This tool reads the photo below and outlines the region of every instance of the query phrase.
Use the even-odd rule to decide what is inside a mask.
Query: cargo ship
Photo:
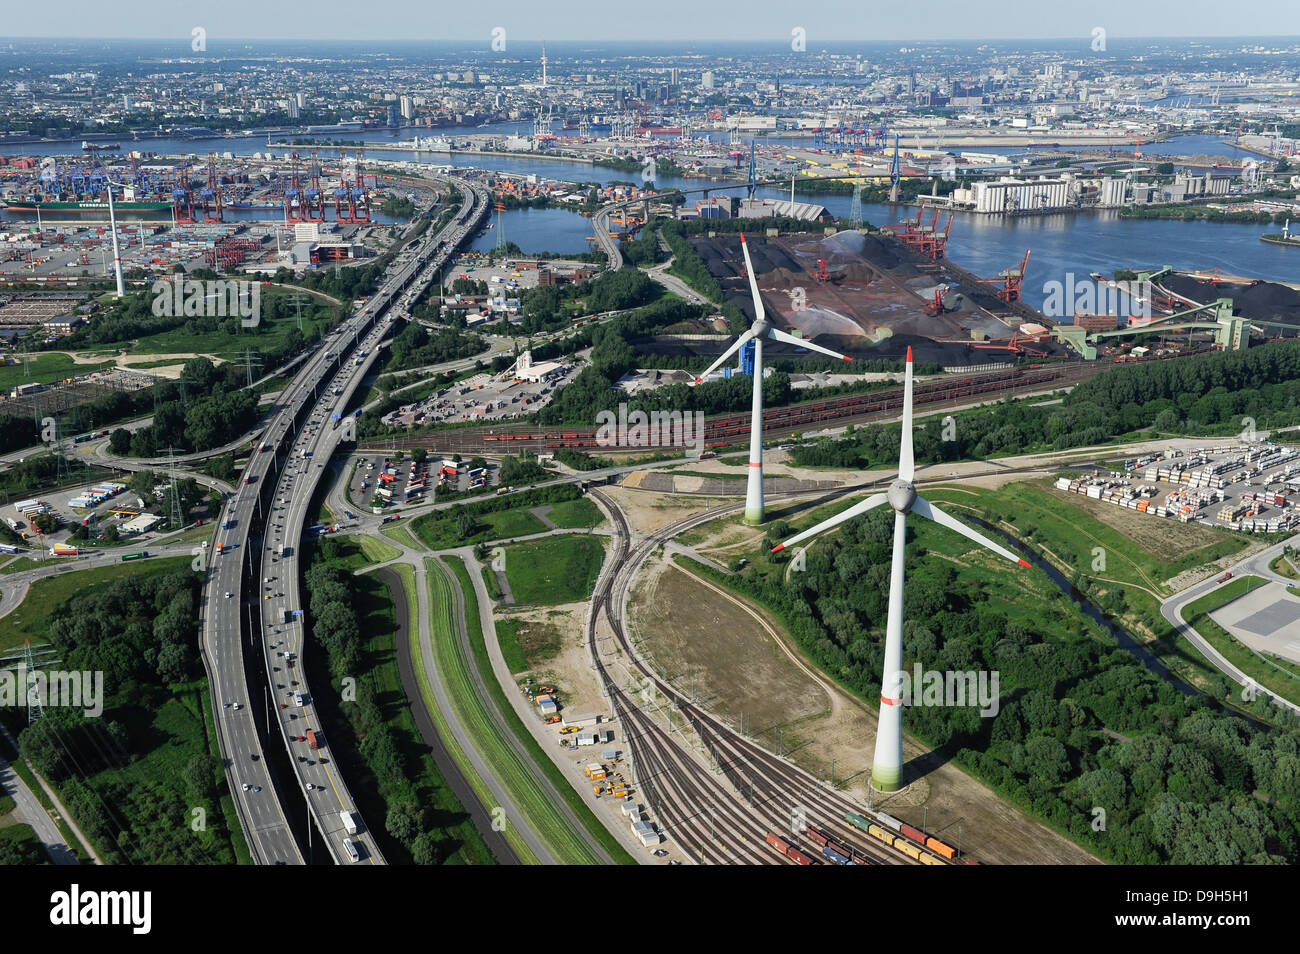
[[[8,199],[0,200],[0,207],[9,212],[41,212],[46,214],[57,213],[102,213],[106,215],[108,211],[108,202],[104,200],[39,200],[29,197],[20,199]],[[165,200],[140,201],[136,200],[114,200],[114,210],[115,214],[158,214],[171,212],[172,202]]]

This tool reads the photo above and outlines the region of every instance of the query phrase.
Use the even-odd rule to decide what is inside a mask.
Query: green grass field
[[[486,588],[491,599],[495,601],[501,599],[502,593],[496,573],[490,566],[483,566],[480,571]]]
[[[1012,528],[1009,532],[1022,539],[1046,546],[1071,570],[1140,587],[1162,597],[1173,594],[1164,582],[1181,572],[1245,550],[1248,540],[1228,531],[1151,516],[1052,489],[1048,480],[1008,484],[995,492],[949,487],[928,488],[927,499],[941,499],[977,515],[986,507],[997,512]],[[1104,568],[1094,568],[1099,556],[1104,556]]]
[[[38,580],[31,585],[23,602],[5,617],[0,629],[0,652],[20,646],[29,638],[34,645],[45,642],[45,635],[50,615],[68,599],[100,584],[132,575],[158,575],[190,569],[191,556],[156,558],[59,574]]]
[[[475,543],[545,532],[548,528],[526,509],[521,508],[477,515],[475,519],[475,531],[467,536],[461,536],[457,517],[458,507],[423,515],[412,522],[411,529],[425,547],[434,551],[468,545]]]
[[[99,344],[96,348],[113,347],[126,349],[135,354],[212,354],[234,361],[234,353],[250,347],[256,350],[271,350],[282,347],[289,332],[298,326],[296,312],[290,307],[285,318],[273,319],[267,317],[272,299],[295,293],[295,288],[270,285],[261,287],[261,304],[264,316],[259,327],[228,334],[218,331],[194,334],[181,327],[142,338],[133,343],[128,341]],[[327,305],[319,299],[303,293],[306,299],[302,304],[303,332],[309,335],[313,331],[324,332],[336,322],[339,309],[336,305]]]
[[[191,863],[233,864],[237,857],[232,832],[226,826],[221,804],[194,798],[177,783],[192,757],[210,750],[207,715],[211,712],[204,679],[184,686],[154,708],[134,704],[113,715],[129,728],[131,739],[143,744],[128,764],[99,772],[88,779],[88,783],[113,804],[115,812],[126,818],[141,848],[156,841],[162,855]],[[187,818],[194,807],[203,807],[207,822],[206,829],[185,837],[177,836],[177,816]],[[183,801],[165,805],[171,811],[158,812],[165,792]],[[135,863],[160,860],[152,853],[131,854]]]
[[[446,560],[465,596],[469,641],[475,664],[484,677],[489,694],[517,739],[548,778],[579,820],[617,863],[633,863],[633,859],[597,820],[551,759],[547,755],[516,714],[499,682],[495,679],[483,632],[479,622],[478,603],[465,563],[457,557],[448,557]],[[583,853],[590,851],[583,845]]]
[[[593,590],[604,556],[604,540],[580,534],[564,534],[506,547],[506,574],[517,603],[549,605],[585,600]]]
[[[21,385],[34,382],[48,384],[68,378],[114,366],[114,361],[78,364],[68,354],[40,354],[31,356],[29,363],[30,375],[20,357],[14,364],[0,365],[0,391],[7,393]]]
[[[320,539],[329,541],[331,555],[330,563],[350,571],[358,570],[375,564],[387,562],[401,555],[401,551],[385,541],[366,535],[332,536]],[[310,546],[317,547],[321,545],[321,540],[311,542]]]
[[[493,805],[496,799],[477,772],[452,732],[446,716],[437,702],[417,639],[414,634],[409,642],[410,656],[423,701],[446,748],[482,804]],[[418,599],[414,568],[405,564],[396,564],[393,569],[402,578],[408,599],[409,618],[414,622],[418,617]],[[515,826],[507,826],[503,834],[523,864],[537,864],[539,859],[528,849]],[[436,623],[441,608],[435,604],[430,608],[434,618],[431,622]]]
[[[542,622],[513,618],[507,620],[497,619],[495,623],[498,641],[507,666],[512,673],[521,673],[537,667],[557,655],[562,649],[561,631],[554,625]]]
[[[385,536],[411,549],[421,549],[422,545],[415,539],[406,527],[398,525],[389,525],[380,528],[380,533]]]
[[[572,528],[576,529],[599,526],[605,521],[603,514],[589,499],[584,497],[576,500],[562,502],[553,506],[545,516],[558,527],[568,529]]]
[[[534,828],[561,864],[597,864],[600,860],[573,829],[537,779],[537,772],[546,755],[539,752],[542,760],[524,758],[511,743],[508,729],[501,727],[492,715],[471,674],[474,663],[460,636],[451,580],[437,560],[426,560],[432,609],[435,658],[461,722],[472,734],[483,755],[492,766]],[[467,597],[466,613],[471,629],[469,643],[474,643],[472,630],[477,624],[477,612],[471,602],[474,592],[462,581]],[[483,674],[490,692],[495,680],[489,667]]]
[[[1269,567],[1274,572],[1291,579],[1300,579],[1300,575],[1285,554],[1281,554],[1269,563]]]

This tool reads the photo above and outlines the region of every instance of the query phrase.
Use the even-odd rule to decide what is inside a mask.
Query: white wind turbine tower
[[[1001,556],[1027,567],[1032,565],[918,496],[913,484],[914,474],[912,430],[912,354],[909,346],[907,354],[903,416],[898,476],[884,493],[877,493],[773,548],[776,552],[843,523],[885,503],[894,508],[895,516],[881,701],[871,781],[877,791],[892,792],[901,788],[902,762],[901,697],[902,679],[902,627],[906,520],[909,513],[930,519],[961,534]]]
[[[848,361],[853,359],[844,355],[773,327],[766,318],[745,238],[742,232],[741,243],[755,310],[755,321],[705,372],[695,379],[695,385],[699,383],[736,353],[749,341],[754,341],[754,356],[749,467],[744,518],[746,523],[753,525],[762,524],[764,513],[762,474],[762,434],[763,412],[762,381],[762,342],[765,337],[815,351]]]

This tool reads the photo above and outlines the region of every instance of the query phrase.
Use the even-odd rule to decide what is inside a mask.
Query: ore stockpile
[[[1265,281],[1245,283],[1233,283],[1201,281],[1190,276],[1176,273],[1160,278],[1160,284],[1183,297],[1202,303],[1208,303],[1220,298],[1232,298],[1235,314],[1257,321],[1274,321],[1296,325],[1295,331],[1265,325],[1264,332],[1267,337],[1294,337],[1300,334],[1300,292],[1286,285]]]
[[[938,280],[904,258],[890,241],[855,231],[843,231],[830,236],[808,233],[769,238],[747,234],[750,254],[768,316],[774,324],[859,358],[901,358],[911,346],[917,360],[955,366],[1015,360],[1014,352],[1003,349],[975,349],[969,344],[973,330],[993,339],[1008,338],[1014,330],[985,309],[1000,304],[987,290],[950,287],[943,299],[945,314],[936,317],[926,314],[926,302],[933,298]],[[754,311],[743,264],[739,234],[692,238],[693,245],[731,301],[753,320]],[[819,259],[825,261],[828,280],[818,279]],[[771,349],[779,357],[786,349],[777,345]]]

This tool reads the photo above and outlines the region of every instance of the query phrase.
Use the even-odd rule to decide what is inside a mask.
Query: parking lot
[[[407,427],[449,422],[475,422],[512,420],[539,410],[553,400],[556,391],[575,377],[578,369],[571,365],[560,365],[554,374],[539,382],[532,382],[486,374],[480,374],[452,385],[423,400],[399,407],[381,419],[385,425]]]
[[[354,457],[355,464],[348,486],[348,497],[357,507],[387,509],[433,501],[437,491],[462,491],[481,486],[490,486],[498,483],[499,475],[496,466],[482,462],[480,467],[472,467],[470,462],[430,458],[417,465],[407,455],[398,460],[397,455],[367,454]]]

